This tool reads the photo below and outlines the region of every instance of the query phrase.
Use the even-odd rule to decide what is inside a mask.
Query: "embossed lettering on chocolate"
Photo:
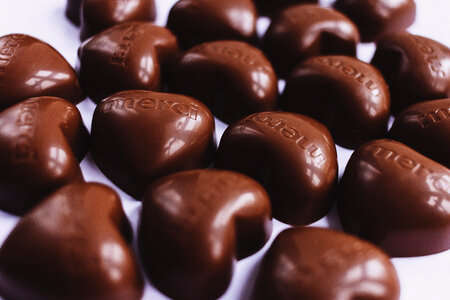
[[[450,170],[443,166],[427,158],[403,144],[392,140],[376,140],[365,144],[354,152],[347,166],[339,187],[338,210],[344,229],[361,237],[369,240],[378,245],[393,257],[421,256],[444,251],[450,248]]]
[[[337,157],[335,145],[329,132],[324,125],[306,116],[285,112],[265,112],[254,114],[239,121],[228,127],[223,136],[218,150],[216,164],[218,168],[233,170],[243,173],[255,179],[263,185],[270,195],[274,217],[283,222],[295,225],[309,224],[325,216],[333,205],[334,192],[337,179]]]
[[[247,257],[262,248],[271,234],[272,228],[269,198],[263,187],[253,180],[239,173],[219,170],[194,170],[173,174],[159,180],[150,186],[144,195],[139,232],[140,252],[146,272],[154,285],[169,297],[176,299],[216,299],[226,290],[231,280],[236,260]]]
[[[224,1],[198,0],[179,0],[172,8],[168,16],[167,26],[177,37],[182,48],[187,49],[195,45],[205,42],[219,40],[240,40],[250,42],[256,42],[257,38],[256,23],[258,16],[253,0],[228,0]]]
[[[390,96],[388,87],[381,74],[375,67],[351,57],[341,56],[322,56],[309,59],[297,67],[288,79],[282,98],[282,106],[284,110],[305,114],[318,120],[329,128],[337,144],[349,148],[354,148],[363,143],[373,139],[385,137],[390,113]]]
[[[254,0],[255,3],[259,11],[262,15],[267,15],[271,16],[275,15],[280,11],[290,6],[299,5],[297,4],[314,3],[314,4],[318,3],[318,0]]]
[[[372,62],[383,74],[390,89],[391,94],[392,112],[396,115],[403,109],[415,103],[430,100],[441,99],[450,97],[450,49],[446,46],[428,38],[410,34],[406,32],[402,32],[385,36],[378,42],[376,51]]]
[[[56,50],[46,43],[33,37],[22,34],[10,34],[0,38],[0,110],[32,97],[43,96],[53,96],[63,98],[75,104],[82,100],[83,96],[79,84],[75,70],[69,64]]]
[[[132,234],[131,227],[123,210],[120,199],[116,192],[107,186],[95,182],[85,184],[70,184],[55,192],[29,213],[23,217],[7,238],[0,250],[0,294],[8,299],[23,300],[65,299],[70,300],[88,299],[111,300],[136,300],[141,298],[143,291],[143,281],[137,260],[130,245]]]
[[[80,80],[84,88],[92,100],[98,102],[116,92],[131,89],[138,89],[160,91],[164,83],[164,78],[169,76],[171,68],[179,54],[178,44],[175,36],[168,29],[144,22],[133,22],[117,25],[96,35],[82,44],[79,50],[80,66]]]
[[[111,180],[126,192],[137,199],[141,197],[144,190],[150,182],[160,177],[182,170],[204,168],[211,164],[216,148],[214,128],[214,117],[205,105],[193,98],[181,95],[134,90],[121,92],[113,95],[100,103],[95,110],[92,123],[91,144],[92,156],[102,172]]]
[[[238,119],[256,112],[275,110],[277,106],[278,90],[277,77],[270,63],[260,50],[242,42],[230,41],[219,41],[217,42],[205,43],[195,47],[183,55],[175,71],[172,90],[179,93],[189,95],[198,99],[206,104],[218,118],[225,122],[230,123]]]
[[[442,99],[418,103],[411,106],[402,111],[397,117],[388,135],[394,139],[406,144],[417,151],[430,158],[442,164],[450,169],[450,99]]]
[[[21,214],[27,211],[51,192],[71,182],[79,182],[84,180],[79,166],[79,162],[87,152],[88,133],[82,122],[81,115],[76,106],[65,100],[53,97],[38,97],[29,99],[11,107],[0,114],[0,209],[17,214]]]
[[[313,5],[305,4],[290,7],[284,10],[274,18],[269,28],[263,38],[262,45],[264,51],[280,76],[288,76],[294,67],[303,61],[313,56],[326,55],[341,55],[356,56],[356,46],[359,41],[359,34],[357,29],[353,22],[344,15],[334,10]]]
[[[388,256],[375,246],[350,235],[337,231],[321,228],[306,228],[298,227],[287,229],[279,234],[264,257],[254,292],[253,300],[289,300],[294,299],[317,300],[355,299],[362,300],[374,299],[381,300],[398,300],[400,295],[399,280],[393,265],[390,261]]]

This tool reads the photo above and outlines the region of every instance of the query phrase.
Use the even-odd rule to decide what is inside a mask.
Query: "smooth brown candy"
[[[281,12],[272,22],[263,39],[262,46],[264,51],[274,66],[280,76],[286,76],[292,71],[294,67],[303,61],[313,56],[326,55],[339,55],[356,56],[356,46],[359,41],[359,34],[355,25],[344,15],[334,10],[313,5],[306,4],[289,7]]]
[[[82,0],[81,5],[81,30],[80,37],[82,41],[106,29],[121,23],[136,21],[154,21],[156,17],[156,8],[154,0]]]
[[[415,103],[428,100],[441,99],[450,97],[450,49],[446,46],[428,38],[410,34],[406,32],[402,32],[386,36],[378,42],[375,55],[371,63],[377,67],[383,74],[390,89],[392,104],[392,112],[396,115],[403,109]]]
[[[22,34],[10,34],[0,38],[0,111],[19,102],[32,97],[43,96],[53,96],[63,98],[75,104],[82,100],[83,96],[78,81],[76,72],[62,56],[56,50],[46,43],[33,37]]]
[[[88,133],[83,124],[80,113],[74,104],[60,98],[50,97],[39,97],[29,99],[13,106],[0,113],[0,209],[17,214],[21,214],[27,211],[49,194],[62,186],[75,181],[83,181],[83,177],[79,166],[79,162],[87,152]]]
[[[66,15],[68,19],[76,25],[80,25],[80,18],[81,4],[82,0],[67,0],[66,9]]]
[[[26,300],[73,299],[100,299],[105,300],[140,299],[143,292],[143,281],[136,258],[130,244],[132,235],[131,228],[122,208],[119,196],[109,187],[95,183],[67,185],[50,196],[21,220],[8,237],[0,250],[0,294],[8,299]]]
[[[387,131],[390,109],[390,97],[389,90],[381,74],[375,67],[351,57],[341,56],[321,56],[309,59],[296,67],[288,80],[282,98],[282,106],[284,110],[305,114],[321,122],[329,128],[337,144],[349,148],[354,148],[363,143],[373,139],[384,137]]]
[[[240,172],[254,178],[264,186],[270,195],[274,217],[283,222],[295,225],[302,225],[311,223],[326,215],[332,206],[338,170],[336,149],[332,138],[326,127],[320,123],[308,117],[292,113],[282,112],[264,112],[254,114],[239,121],[228,127],[221,140],[217,155],[216,167]]]
[[[144,196],[139,232],[140,252],[146,272],[154,285],[169,297],[176,299],[216,299],[228,288],[232,275],[235,261],[249,256],[263,247],[270,235],[272,228],[269,197],[261,186],[253,180],[241,174],[227,171],[213,170],[194,170],[174,174],[159,180],[149,187]]]
[[[399,280],[394,267],[387,256],[376,247],[353,236],[337,231],[320,228],[306,228],[298,227],[288,229],[279,234],[264,257],[255,289],[254,300],[280,300],[284,299],[333,300],[339,299],[378,300],[399,300],[400,291]]]
[[[195,47],[184,54],[176,68],[172,88],[176,92],[194,97],[205,103],[211,109],[215,116],[225,122],[229,123],[248,115],[257,112],[275,110],[277,106],[278,88],[277,77],[270,63],[260,50],[242,42],[232,41],[219,41],[217,42],[205,43]]]
[[[427,255],[450,249],[450,170],[400,143],[392,140],[376,140],[363,145],[354,152],[347,166],[340,184],[339,193],[338,209],[341,221],[345,230],[375,243],[392,256],[401,257]]]
[[[176,38],[169,30],[149,23],[141,22],[134,22],[117,25],[94,36],[81,45],[79,50],[80,66],[80,79],[84,88],[92,100],[98,102],[116,92],[131,89],[153,90],[157,91],[162,89],[164,77],[168,74],[178,55],[178,46]]]
[[[214,117],[202,103],[195,99],[180,95],[134,90],[121,92],[113,95],[100,103],[95,110],[92,123],[91,144],[92,155],[100,170],[111,180],[126,192],[137,199],[141,197],[148,184],[158,178],[181,170],[204,168],[211,164],[216,149],[214,127]]]
[[[254,0],[255,3],[259,11],[262,15],[267,15],[271,16],[275,15],[280,11],[290,6],[307,3],[311,3],[315,4],[318,3],[318,0]]]
[[[384,35],[404,30],[414,23],[416,12],[416,5],[414,0],[398,0],[394,1],[390,0],[337,0],[334,5],[334,8],[340,11],[349,17],[357,26],[360,32],[362,42],[372,42],[377,40]]]
[[[402,111],[397,117],[389,133],[390,137],[407,145],[426,156],[442,164],[450,169],[450,99],[442,99],[419,103],[411,106]]]
[[[257,38],[256,23],[258,16],[255,6],[252,0],[228,0],[224,1],[208,0],[179,0],[172,8],[169,14],[167,26],[178,38],[180,44],[185,50],[200,43],[218,40],[240,40],[250,42],[256,42]]]

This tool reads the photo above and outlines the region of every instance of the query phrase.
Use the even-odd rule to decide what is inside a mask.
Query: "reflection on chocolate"
[[[29,99],[11,107],[0,114],[0,209],[17,214],[21,214],[27,211],[43,198],[56,189],[70,182],[84,180],[78,162],[83,158],[87,151],[88,133],[82,122],[80,111],[71,103],[59,98],[49,97],[38,97]]]
[[[136,258],[129,243],[131,239],[131,228],[121,206],[120,198],[113,190],[106,186],[94,183],[67,185],[50,196],[21,220],[8,237],[0,250],[0,293],[8,299],[24,300],[33,299],[37,300],[50,299],[100,299],[105,300],[140,299],[143,292],[143,281]]]
[[[179,0],[172,8],[168,18],[167,27],[172,30],[179,40],[180,45],[186,49],[198,44],[205,42],[217,40],[241,40],[249,42],[256,42],[257,38],[256,31],[256,23],[258,16],[255,6],[252,0],[230,0],[222,1],[200,0]]]
[[[269,237],[272,229],[269,197],[258,183],[243,175],[234,172],[215,170],[196,170],[172,174],[152,184],[144,195],[139,234],[140,252],[147,274],[154,285],[169,297],[177,299],[217,299],[227,288],[231,279],[235,261],[246,257],[261,249]]]
[[[175,71],[172,89],[176,92],[194,97],[205,103],[219,119],[228,123],[253,113],[257,112],[275,110],[277,106],[278,87],[277,78],[270,63],[261,51],[243,42],[229,41],[219,41],[217,42],[205,43],[193,48],[182,57]]]
[[[143,191],[150,182],[162,176],[187,169],[206,168],[212,161],[215,150],[214,118],[206,106],[197,100],[186,96],[145,91],[125,91],[113,95],[100,103],[95,110],[92,123],[91,149],[94,160],[107,177],[126,192],[138,199],[142,196]]]
[[[81,4],[82,0],[67,0],[66,9],[66,14],[67,18],[71,21],[76,25],[80,25],[80,16]]]
[[[290,6],[293,6],[298,4],[311,3],[318,3],[318,0],[254,0],[255,3],[259,11],[262,15],[267,15],[271,16],[274,15],[280,11]]]
[[[323,217],[329,210],[333,204],[334,191],[337,179],[337,156],[334,142],[327,128],[318,122],[305,116],[284,112],[264,112],[254,114],[239,121],[228,127],[223,136],[218,150],[216,166],[220,168],[238,171],[255,179],[263,185],[269,193],[272,204],[273,216],[283,222],[295,225],[309,224]]]
[[[308,115],[320,121],[329,128],[336,143],[344,147],[353,148],[370,140],[385,137],[390,109],[390,97],[388,88],[382,76],[377,69],[370,65],[351,57],[339,56],[322,56],[309,59],[295,68],[288,80],[282,99],[282,105],[283,109]]]
[[[398,0],[394,1],[390,0],[356,0],[337,0],[334,5],[335,9],[339,10],[350,18],[357,25],[361,35],[361,40],[364,42],[370,42],[378,40],[383,35],[404,30],[414,23],[416,12],[416,5],[414,0]]]
[[[81,11],[81,30],[80,37],[82,41],[106,29],[118,24],[133,21],[154,21],[156,17],[156,9],[154,0],[82,0]]]
[[[436,100],[419,103],[411,106],[402,111],[396,119],[389,133],[390,137],[401,142],[406,144],[426,156],[450,168],[450,99],[443,99],[441,100]]]
[[[132,22],[115,26],[95,36],[83,43],[79,50],[80,64],[80,79],[89,96],[97,102],[116,92],[129,89],[161,90],[163,78],[170,72],[171,66],[178,55],[178,46],[176,38],[169,30],[149,23],[139,22]]]
[[[357,28],[347,17],[340,13],[331,9],[323,8],[316,5],[298,5],[289,8],[283,11],[274,19],[265,35],[263,39],[263,50],[273,64],[278,73],[282,76],[288,75],[297,64],[311,57],[321,55],[335,55],[339,54],[351,56],[356,56],[356,46],[359,41],[359,34]]]
[[[400,290],[399,281],[394,267],[387,256],[376,247],[353,236],[327,229],[319,228],[303,228],[299,227],[288,229],[279,234],[264,257],[254,293],[253,300],[280,300],[301,299],[314,300],[353,299],[363,300],[367,299],[388,300],[395,300],[399,299]]]
[[[339,188],[338,210],[344,229],[349,232],[356,234],[377,244],[392,256],[401,257],[427,255],[450,249],[450,170],[416,152],[410,148],[398,142],[390,140],[376,140],[363,145],[354,152],[347,166]]]
[[[63,98],[74,103],[78,103],[83,97],[78,81],[76,72],[62,56],[53,48],[44,42],[30,36],[21,34],[10,34],[0,38],[0,110],[32,97],[43,96],[53,96]]]
[[[392,110],[394,114],[397,114],[403,109],[412,104],[423,101],[450,97],[450,49],[444,45],[430,39],[405,32],[402,32],[386,36],[379,41],[375,55],[372,62],[383,74],[390,88],[392,103]]]

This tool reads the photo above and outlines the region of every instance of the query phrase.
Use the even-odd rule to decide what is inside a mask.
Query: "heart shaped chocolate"
[[[162,77],[170,73],[171,66],[175,61],[179,51],[176,38],[168,29],[144,22],[134,22],[117,25],[93,37],[81,45],[79,50],[80,66],[80,81],[90,97],[97,102],[116,92],[129,89],[160,90],[162,86]]]
[[[109,187],[95,183],[67,185],[50,196],[21,220],[8,237],[0,250],[0,294],[10,299],[109,299],[140,299],[143,291],[143,281],[136,258],[129,243],[131,239],[131,228],[122,208],[119,196]]]
[[[207,167],[212,161],[215,150],[214,118],[206,106],[197,100],[186,96],[137,90],[121,92],[111,96],[100,103],[94,113],[92,124],[91,149],[94,160],[105,175],[126,192],[139,199],[148,184],[159,177],[179,171]]]
[[[262,186],[253,180],[241,174],[227,171],[213,170],[194,170],[173,174],[159,180],[150,186],[144,196],[139,232],[140,254],[143,260],[145,270],[156,287],[170,297],[176,299],[216,299],[226,290],[231,279],[235,260],[244,258],[258,251],[268,239],[272,228],[269,198]]]
[[[60,97],[77,104],[83,97],[78,81],[76,72],[63,57],[56,50],[46,43],[33,37],[22,34],[10,34],[0,38],[0,110],[32,97],[43,96],[51,96]]]
[[[33,206],[45,196],[62,186],[73,181],[83,181],[83,177],[79,166],[79,162],[87,152],[88,133],[83,124],[80,113],[74,104],[62,99],[53,97],[36,97],[19,103],[0,113],[0,171],[0,209],[17,214],[22,214]]]
[[[167,27],[173,31],[178,38],[181,46],[186,49],[200,43],[217,40],[240,40],[250,42],[254,42],[257,40],[256,23],[258,16],[255,6],[252,0],[233,0],[221,1],[199,0],[180,0],[172,7],[168,18]]]

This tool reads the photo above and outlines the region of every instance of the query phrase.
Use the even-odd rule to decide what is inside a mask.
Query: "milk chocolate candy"
[[[387,0],[360,0],[356,1],[352,0],[337,0],[334,5],[334,8],[340,11],[350,18],[357,26],[360,32],[362,42],[371,42],[376,41],[384,35],[404,30],[414,23],[416,12],[416,5],[414,0],[399,0],[395,1]]]
[[[345,15],[333,10],[309,4],[293,6],[284,10],[273,20],[263,39],[262,46],[264,51],[274,66],[278,73],[282,76],[288,75],[296,65],[309,58],[314,56],[325,55],[336,55],[338,54],[352,56],[356,56],[356,46],[359,41],[359,34],[355,25]]]
[[[383,74],[390,88],[392,104],[392,111],[396,115],[403,109],[415,103],[430,100],[440,99],[450,97],[450,49],[444,45],[430,39],[405,32],[402,32],[386,36],[379,41],[375,55],[372,62]]]
[[[88,133],[82,122],[80,111],[71,103],[59,98],[49,97],[38,97],[29,99],[11,107],[0,114],[0,209],[17,214],[21,214],[28,210],[50,193],[64,185],[74,181],[82,181],[83,177],[78,163],[87,152]]]
[[[279,234],[264,257],[257,282],[253,300],[270,300],[297,299],[320,300],[350,299],[367,300],[373,299],[380,300],[398,300],[400,292],[399,281],[394,267],[387,256],[378,248],[353,236],[337,231],[320,228],[306,228],[299,227],[288,229]]]
[[[270,63],[261,51],[243,42],[229,41],[217,41],[219,42],[204,43],[188,51],[181,59],[174,73],[174,78],[172,88],[176,92],[194,97],[205,103],[212,111],[216,117],[227,123],[235,121],[240,118],[256,112],[275,110],[277,106],[278,88],[277,77]]]
[[[228,127],[223,136],[218,150],[216,166],[220,168],[238,171],[255,179],[264,186],[270,195],[274,217],[283,222],[295,225],[302,225],[311,223],[323,217],[329,210],[333,204],[333,194],[337,179],[337,162],[335,145],[329,132],[325,126],[308,117],[292,113],[282,112],[265,112],[254,114],[239,121]]]
[[[81,11],[81,30],[80,37],[82,41],[106,29],[121,23],[136,21],[154,21],[156,17],[156,9],[154,0],[82,0]]]
[[[28,98],[40,96],[53,96],[63,98],[74,103],[78,103],[83,97],[78,81],[76,72],[69,64],[56,50],[46,43],[33,37],[22,34],[10,34],[0,38],[0,110],[4,109]]]
[[[0,294],[8,299],[26,300],[73,299],[101,299],[105,300],[124,299],[140,299],[143,292],[143,281],[136,258],[129,243],[131,239],[131,228],[122,208],[119,196],[109,187],[95,183],[67,185],[50,196],[21,220],[8,237],[0,250]]]
[[[354,148],[359,145],[370,140],[385,137],[390,109],[390,96],[388,87],[379,71],[375,67],[351,57],[339,56],[321,56],[309,59],[297,67],[288,79],[282,98],[282,106],[284,110],[305,114],[318,120],[329,128],[337,144],[349,148]]]
[[[183,48],[188,49],[195,45],[205,42],[217,40],[240,40],[250,42],[256,42],[257,38],[256,27],[256,23],[258,16],[255,6],[252,0],[229,0],[225,1],[205,0],[180,0],[172,7],[168,18],[167,27],[174,32]]]
[[[178,54],[178,46],[176,38],[169,30],[149,23],[139,22],[132,22],[115,26],[95,36],[83,43],[79,50],[80,66],[80,79],[89,96],[97,102],[116,92],[129,89],[142,89],[159,91],[162,87],[162,79],[169,71],[171,66]]]
[[[356,234],[377,244],[392,256],[399,257],[426,255],[443,251],[450,248],[450,170],[400,143],[392,140],[376,140],[363,145],[354,152],[347,166],[340,184],[339,193],[338,210],[344,229],[349,232]]]
[[[307,3],[318,3],[318,0],[254,0],[255,3],[259,11],[262,15],[267,15],[271,16],[274,15],[280,11],[290,6]]]
[[[80,25],[80,16],[81,4],[82,0],[67,0],[66,9],[66,15],[69,20],[76,25]]]
[[[184,170],[202,168],[206,167],[212,162],[214,153],[216,148],[213,116],[207,108],[202,103],[195,99],[180,95],[135,90],[122,92],[115,94],[101,102],[95,110],[92,123],[91,144],[91,150],[94,160],[105,175],[126,192],[138,199],[142,196],[143,191],[151,181],[168,174]]]
[[[260,249],[268,239],[272,228],[270,212],[270,202],[267,194],[259,184],[246,176],[234,172],[215,170],[195,170],[172,174],[152,184],[144,195],[139,234],[140,248],[145,270],[153,284],[168,296],[174,299],[217,299],[227,288],[231,279],[235,260],[247,257]]]
[[[450,169],[450,99],[443,99],[441,100],[436,100],[419,103],[411,106],[402,111],[396,119],[389,133],[390,137],[407,145],[424,155],[442,164]]]

